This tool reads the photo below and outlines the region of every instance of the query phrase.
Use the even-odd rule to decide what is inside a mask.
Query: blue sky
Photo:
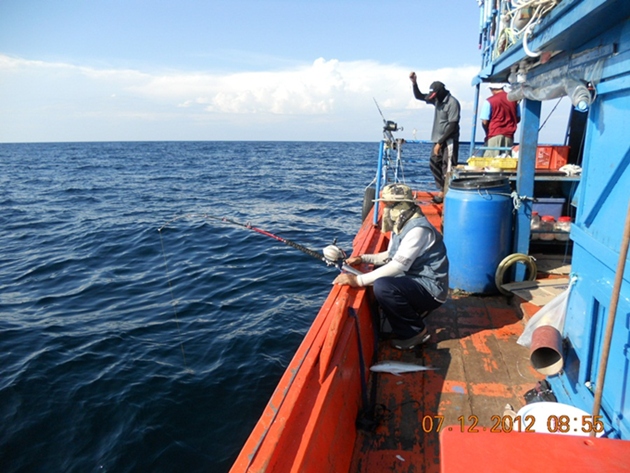
[[[434,109],[413,99],[408,74],[412,69],[418,74],[421,90],[427,90],[430,82],[441,79],[462,104],[462,140],[470,139],[474,93],[470,82],[479,69],[478,32],[479,12],[476,0],[375,1],[371,0],[234,0],[228,1],[150,0],[0,0],[0,142],[155,140],[256,140],[379,141],[382,121],[374,102],[375,98],[386,117],[405,127],[399,137],[429,139]],[[566,120],[553,117],[542,134],[566,127]]]

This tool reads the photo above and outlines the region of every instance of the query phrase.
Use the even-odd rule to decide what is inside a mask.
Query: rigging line
[[[538,132],[539,130],[540,132],[547,122],[558,106],[561,101],[564,97],[565,96],[563,96],[559,98],[552,110],[550,112],[545,120],[541,126],[540,126]]]
[[[171,294],[172,306],[177,328],[180,341],[180,345],[183,358],[184,364],[185,369],[188,370],[187,362],[184,349],[183,340],[182,336],[177,312],[172,283],[169,273],[166,255],[161,231],[163,227],[161,227],[158,231],[160,235],[160,239],[162,251],[164,262],[165,270],[167,277],[170,294]]]

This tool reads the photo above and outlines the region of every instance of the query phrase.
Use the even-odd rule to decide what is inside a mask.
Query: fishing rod
[[[157,230],[160,232],[174,221],[184,218],[197,217],[206,219],[210,219],[247,229],[281,242],[325,263],[328,266],[334,266],[343,271],[356,275],[362,274],[362,272],[344,263],[347,254],[336,244],[336,238],[331,245],[324,248],[322,253],[310,249],[305,246],[262,229],[254,226],[249,223],[243,223],[224,217],[220,217],[207,214],[187,214],[175,218],[169,221]]]
[[[394,142],[395,139],[392,133],[398,131],[403,131],[403,127],[398,127],[398,125],[395,121],[387,120],[382,112],[378,103],[374,97],[373,98],[374,102],[382,118],[384,126],[383,129],[384,134],[389,141]]]

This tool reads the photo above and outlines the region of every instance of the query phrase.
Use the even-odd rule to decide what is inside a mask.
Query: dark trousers
[[[408,277],[385,277],[375,280],[373,287],[375,296],[396,335],[403,340],[413,337],[426,327],[422,319],[426,312],[436,309],[442,304],[435,300],[420,284]]]
[[[458,152],[459,144],[458,140],[450,140],[450,139],[440,147],[438,154],[431,153],[430,160],[430,169],[434,178],[437,187],[442,191],[444,190],[445,180],[449,167],[449,162],[451,168],[455,167],[458,162]]]

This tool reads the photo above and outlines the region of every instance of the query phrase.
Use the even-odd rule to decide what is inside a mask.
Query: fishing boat
[[[230,471],[235,472],[381,472],[630,471],[630,271],[627,252],[629,235],[630,143],[624,122],[630,109],[630,3],[626,0],[479,0],[481,68],[474,80],[476,105],[483,83],[508,81],[522,108],[518,158],[508,155],[499,167],[462,164],[453,169],[443,204],[435,204],[432,190],[416,189],[415,196],[425,215],[444,235],[451,268],[449,300],[426,319],[432,338],[418,349],[403,351],[393,349],[379,334],[381,318],[370,289],[334,285]],[[381,230],[382,209],[371,201],[387,183],[400,181],[399,166],[414,144],[395,138],[396,123],[385,121],[374,183],[366,190],[365,218],[353,242],[353,254],[376,253],[386,249],[390,235]],[[572,104],[565,144],[549,147],[538,142],[542,102],[565,96]],[[569,232],[548,227],[543,233],[531,228],[535,206],[547,213],[550,207],[572,220]],[[473,123],[471,152],[474,156],[476,128]],[[548,263],[560,259],[565,272]],[[494,235],[507,225],[507,237]],[[530,332],[530,343],[518,343]],[[551,286],[557,291],[539,295]]]

